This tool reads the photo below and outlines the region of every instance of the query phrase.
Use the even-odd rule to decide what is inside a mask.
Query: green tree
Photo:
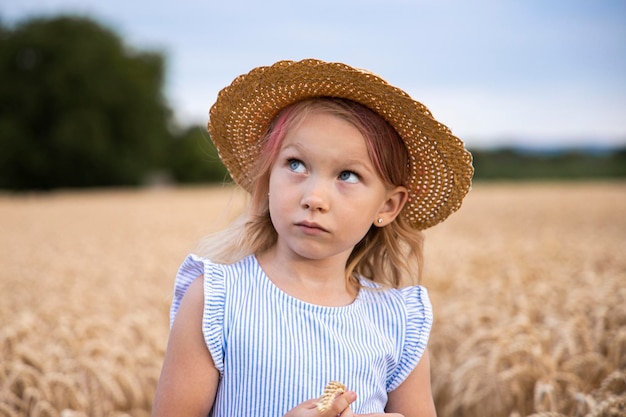
[[[170,113],[162,92],[164,73],[164,57],[159,53],[138,51],[128,46],[112,31],[87,18],[63,16],[52,18],[37,18],[26,21],[13,28],[0,28],[0,153],[0,189],[49,189],[59,187],[73,187],[139,184],[149,171],[162,168],[162,156],[172,138],[168,130]]]

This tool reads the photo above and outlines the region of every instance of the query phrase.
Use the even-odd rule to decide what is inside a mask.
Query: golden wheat
[[[337,396],[345,392],[346,392],[346,386],[338,381],[330,381],[326,386],[324,390],[322,395],[318,401],[316,407],[318,411],[323,412],[329,410]]]
[[[460,212],[426,233],[425,281],[433,302],[435,321],[430,344],[433,391],[439,416],[535,416],[614,417],[626,413],[626,183],[570,184],[476,184]],[[241,207],[242,195],[227,188],[203,188],[69,192],[0,196],[0,373],[0,417],[44,416],[79,417],[148,417],[167,341],[169,308],[175,271],[198,238],[229,220]]]

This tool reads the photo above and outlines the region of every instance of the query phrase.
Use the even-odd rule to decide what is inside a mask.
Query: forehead
[[[366,141],[360,130],[351,123],[340,116],[325,111],[318,110],[309,112],[288,128],[283,143],[283,147],[296,144],[306,147],[311,147],[326,146],[329,150],[337,148],[351,148],[355,150],[366,150]]]

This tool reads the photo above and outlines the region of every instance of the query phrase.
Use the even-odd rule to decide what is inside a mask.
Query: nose
[[[304,190],[301,201],[302,209],[325,212],[329,209],[328,192],[325,186],[321,181],[317,181],[311,178]]]

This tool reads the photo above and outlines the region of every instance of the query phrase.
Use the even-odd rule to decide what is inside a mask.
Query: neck
[[[286,293],[303,301],[315,304],[329,306],[340,306],[350,304],[358,294],[358,289],[350,285],[345,278],[345,267],[347,258],[340,256],[318,260],[307,259],[295,256],[286,256],[274,247],[263,253],[257,255],[257,260],[268,277],[276,286]]]

